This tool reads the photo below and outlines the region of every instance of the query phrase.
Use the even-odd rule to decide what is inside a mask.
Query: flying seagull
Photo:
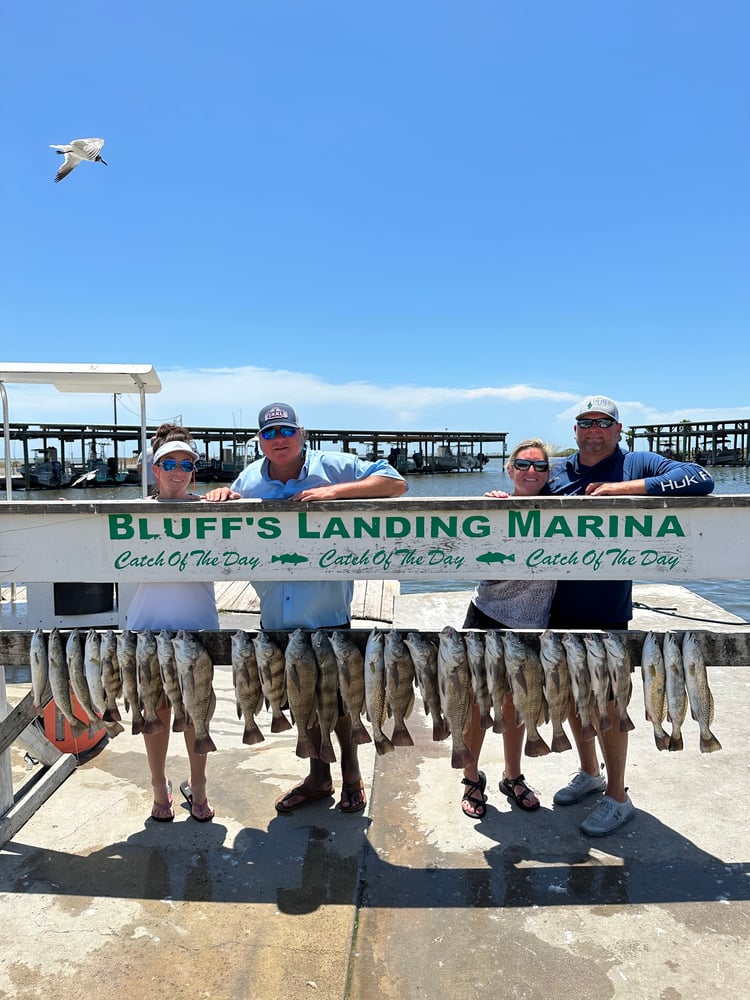
[[[100,138],[74,139],[70,144],[60,145],[49,145],[60,154],[64,154],[64,160],[54,179],[55,183],[59,182],[65,177],[83,160],[88,160],[108,165],[99,154],[104,144],[104,140]]]

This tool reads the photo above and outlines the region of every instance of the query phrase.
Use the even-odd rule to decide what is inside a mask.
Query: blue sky
[[[506,431],[511,442],[532,434],[570,445],[575,403],[591,391],[616,397],[625,425],[671,420],[748,418],[748,264],[750,135],[748,124],[750,9],[745,0],[616,2],[381,0],[376,4],[290,0],[113,4],[42,1],[3,7],[0,75],[6,148],[0,169],[3,227],[0,275],[0,362],[153,363],[164,389],[148,401],[149,421],[180,415],[188,426],[254,426],[260,405],[276,399],[291,401],[308,427]],[[112,420],[113,399],[8,385],[11,420]],[[48,144],[103,136],[106,165],[83,163],[58,185],[52,182],[60,160]],[[136,398],[124,397],[117,406],[121,422],[135,422]]]

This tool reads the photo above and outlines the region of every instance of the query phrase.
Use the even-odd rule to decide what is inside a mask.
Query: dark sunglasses
[[[272,440],[279,434],[284,438],[292,438],[296,433],[298,428],[287,426],[282,426],[278,427],[274,426],[260,432],[260,436],[265,440]]]
[[[191,472],[195,470],[196,466],[196,462],[191,460],[182,460],[178,462],[177,460],[167,458],[162,460],[159,465],[163,470],[169,472],[174,471],[179,464],[180,469],[185,472]]]
[[[601,418],[578,418],[576,422],[578,426],[583,429],[587,429],[595,425],[599,428],[604,429],[610,428],[616,421],[610,417],[605,417]]]
[[[532,460],[516,458],[513,462],[514,469],[521,471],[527,471],[532,465],[536,472],[544,472],[549,470],[549,462],[545,460]]]

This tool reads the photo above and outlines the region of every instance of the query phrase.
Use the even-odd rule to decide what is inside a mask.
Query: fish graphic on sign
[[[481,555],[476,557],[476,561],[489,564],[492,563],[503,563],[507,561],[514,562],[515,560],[515,554],[507,554],[499,552],[486,552]]]

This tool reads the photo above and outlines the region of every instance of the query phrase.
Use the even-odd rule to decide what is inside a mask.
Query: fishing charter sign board
[[[643,497],[605,498],[564,497],[488,499],[433,498],[305,503],[245,500],[222,503],[184,503],[137,500],[93,502],[0,502],[0,578],[4,581],[115,581],[376,579],[631,579],[677,583],[692,579],[745,579],[750,561],[750,495],[668,499]]]

